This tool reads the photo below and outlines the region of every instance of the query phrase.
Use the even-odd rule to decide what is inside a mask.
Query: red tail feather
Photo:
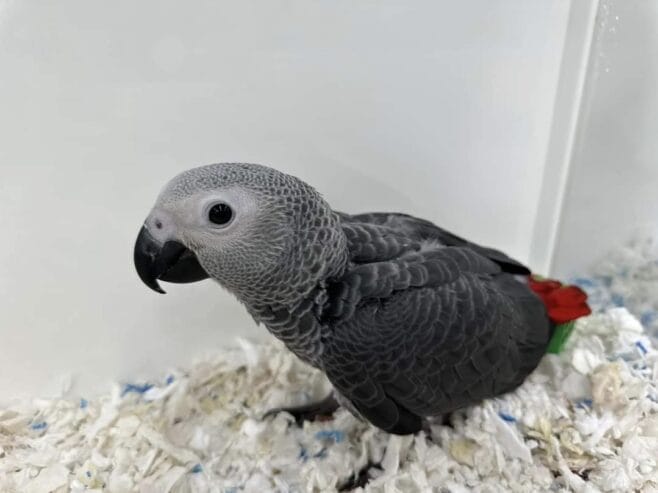
[[[545,305],[550,319],[556,324],[561,324],[575,320],[579,318],[590,314],[591,310],[587,302],[587,295],[583,290],[576,286],[565,286],[558,281],[547,279],[543,279],[536,276],[530,276],[529,281],[529,287],[541,298]]]

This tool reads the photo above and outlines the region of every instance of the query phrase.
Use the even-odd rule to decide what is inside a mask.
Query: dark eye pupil
[[[213,206],[209,211],[209,220],[213,223],[219,225],[223,225],[228,223],[231,219],[233,214],[231,208],[226,204],[222,203],[218,203]]]

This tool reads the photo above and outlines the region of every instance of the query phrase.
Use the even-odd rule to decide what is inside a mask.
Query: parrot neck
[[[240,271],[238,278],[239,282],[220,282],[237,296],[248,307],[270,307],[274,310],[288,310],[294,312],[317,294],[329,280],[339,278],[346,270],[349,260],[347,240],[337,215],[329,210],[321,220],[315,219],[317,214],[302,218],[299,224],[283,233],[279,232],[277,240],[270,240],[278,247],[266,249],[264,254],[259,247],[259,253],[247,256],[253,265],[266,266],[256,269],[245,269]],[[226,269],[219,269],[219,275]],[[235,264],[244,265],[244,261]]]
[[[347,240],[338,215],[318,198],[304,215],[299,216],[286,228],[276,227],[261,236],[269,241],[268,245],[258,244],[252,252],[241,251],[241,256],[216,269],[216,280],[235,295],[245,306],[256,322],[263,324],[292,351],[303,360],[317,367],[321,350],[321,334],[323,329],[321,314],[327,299],[326,286],[331,280],[340,278],[347,268],[349,261]]]
[[[326,290],[323,285],[318,285],[308,296],[301,298],[295,303],[288,305],[258,303],[250,305],[246,305],[249,312],[256,322],[264,324],[271,333],[285,344],[287,348],[305,362],[317,368],[321,368],[322,336],[324,327],[320,320],[322,311],[327,299]]]
[[[285,263],[285,270],[270,277],[265,290],[251,290],[241,299],[256,322],[264,324],[273,335],[283,342],[294,353],[304,361],[320,369],[321,365],[322,335],[325,327],[321,320],[328,299],[327,286],[331,280],[341,278],[348,266],[349,261],[347,243],[344,232],[337,224],[338,219],[335,215],[331,218],[336,221],[328,232],[318,234],[319,238],[310,244],[296,243],[297,250],[291,248],[290,255],[297,261]]]

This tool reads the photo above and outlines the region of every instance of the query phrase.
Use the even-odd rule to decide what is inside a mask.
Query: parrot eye
[[[233,216],[233,212],[230,206],[224,203],[217,203],[210,208],[208,212],[208,217],[211,222],[217,225],[224,225],[228,224],[231,220]]]

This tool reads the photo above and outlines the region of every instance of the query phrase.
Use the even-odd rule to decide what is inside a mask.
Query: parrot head
[[[163,293],[158,281],[185,283],[211,278],[215,280],[245,303],[291,303],[307,294],[324,278],[338,274],[346,262],[346,241],[337,216],[314,189],[299,179],[261,165],[232,163],[209,165],[185,171],[172,179],[162,191],[139,233],[134,250],[134,260],[137,273],[144,283],[154,290]]]

